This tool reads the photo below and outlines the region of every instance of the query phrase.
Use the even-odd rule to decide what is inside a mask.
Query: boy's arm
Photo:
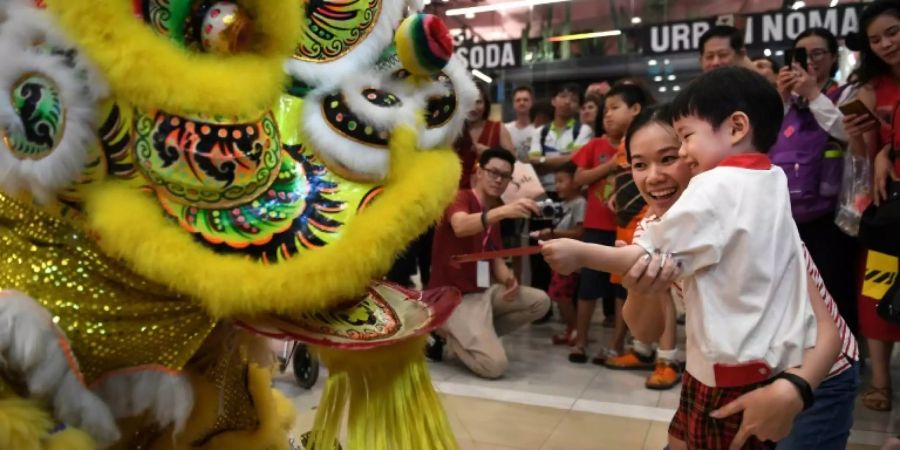
[[[734,450],[740,449],[750,436],[755,436],[761,440],[778,441],[789,434],[795,417],[802,411],[803,405],[801,394],[793,384],[783,379],[776,379],[772,383],[743,395],[710,415],[715,418],[723,418],[743,411],[743,418],[741,426],[730,448]],[[804,353],[802,366],[787,371],[803,378],[814,391],[828,374],[841,349],[841,342],[837,328],[832,317],[828,311],[823,299],[812,278],[808,276],[807,283],[811,301],[817,324],[817,335],[815,347],[807,349]]]
[[[541,243],[543,255],[552,269],[561,274],[567,275],[583,267],[599,271],[618,274],[624,273],[635,264],[640,257],[646,253],[642,248],[636,245],[630,245],[618,248],[586,243],[569,239],[557,239]]]
[[[584,186],[592,184],[609,175],[618,166],[614,157],[612,159],[597,166],[589,169],[577,168],[574,180],[579,186]]]

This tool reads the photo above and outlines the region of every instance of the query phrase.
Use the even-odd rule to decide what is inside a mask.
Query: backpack
[[[841,187],[843,171],[843,145],[821,128],[809,108],[798,106],[795,101],[790,107],[784,118],[776,143],[769,151],[769,156],[773,164],[782,168],[787,178],[793,217],[797,223],[805,223],[819,218],[835,211]],[[840,88],[829,90],[825,95],[834,103],[839,98],[847,85]]]
[[[549,153],[563,153],[560,150],[546,145],[545,142],[548,135],[552,126],[552,122],[543,126],[541,130],[540,139],[540,143],[542,151],[542,155],[545,156]],[[580,121],[576,120],[573,125],[572,131],[573,133],[573,142],[577,139],[582,125]]]

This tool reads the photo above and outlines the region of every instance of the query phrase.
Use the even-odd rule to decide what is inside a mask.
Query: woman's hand
[[[821,92],[817,81],[815,75],[811,74],[798,63],[793,63],[794,81],[793,90],[809,102],[812,102]]]
[[[753,436],[762,441],[777,441],[787,436],[790,432],[795,418],[803,410],[803,401],[796,387],[788,381],[781,379],[776,379],[772,383],[744,394],[725,406],[711,413],[711,418],[722,419],[735,414],[743,412],[741,426],[730,446],[729,450],[740,450],[748,438]]]
[[[850,114],[843,117],[843,124],[848,137],[851,138],[862,138],[865,133],[876,129],[880,126],[879,122],[873,119],[868,114]]]
[[[623,275],[621,281],[622,286],[626,288],[629,294],[644,298],[656,297],[668,294],[671,285],[678,279],[681,273],[680,265],[676,263],[670,255],[653,254],[641,257],[628,272]]]
[[[796,75],[790,67],[785,66],[781,68],[777,76],[776,85],[777,90],[781,96],[784,104],[790,101],[792,92],[796,83]]]

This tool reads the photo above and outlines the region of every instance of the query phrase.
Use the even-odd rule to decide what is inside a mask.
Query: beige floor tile
[[[562,410],[460,397],[445,396],[444,400],[448,410],[455,414],[473,441],[479,445],[478,449],[507,449],[538,450],[549,437],[567,412]],[[495,447],[484,447],[491,444]]]
[[[468,442],[472,441],[471,435],[461,421],[457,412],[449,403],[446,396],[440,396],[444,405],[447,419],[452,430],[458,441],[460,441],[461,450],[465,450],[462,447],[462,442]]]
[[[642,448],[650,427],[650,421],[639,420],[577,412],[570,412],[563,419],[550,438],[540,450],[607,450],[638,449]]]
[[[667,444],[669,423],[665,422],[660,422],[652,421],[650,427],[645,439],[643,449],[646,450],[662,450]]]

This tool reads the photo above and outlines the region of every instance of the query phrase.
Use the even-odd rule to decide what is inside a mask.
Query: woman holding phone
[[[858,329],[856,297],[857,262],[859,249],[855,239],[843,233],[835,223],[835,214],[842,181],[843,153],[847,139],[842,113],[838,107],[853,90],[840,86],[833,80],[838,68],[838,41],[830,31],[824,28],[809,28],[796,37],[786,59],[788,65],[779,71],[777,87],[785,103],[785,116],[777,142],[769,152],[772,162],[783,168],[787,176],[791,195],[792,212],[800,234],[849,327],[855,334]]]
[[[867,156],[873,159],[874,184],[874,200],[877,205],[886,198],[887,179],[900,180],[900,163],[890,160],[890,152],[900,141],[895,123],[897,108],[900,103],[900,0],[880,0],[868,5],[860,16],[861,52],[860,66],[851,78],[858,89],[858,98],[869,110],[873,111],[879,120],[875,120],[868,114],[854,114],[845,116],[844,125],[849,138],[850,147],[854,153]],[[890,358],[895,342],[900,341],[900,327],[890,324],[877,316],[875,307],[877,300],[860,295],[859,306],[860,332],[867,339],[872,369],[871,385],[863,395],[862,404],[868,408],[877,411],[888,411],[892,409],[892,389],[890,373]]]

